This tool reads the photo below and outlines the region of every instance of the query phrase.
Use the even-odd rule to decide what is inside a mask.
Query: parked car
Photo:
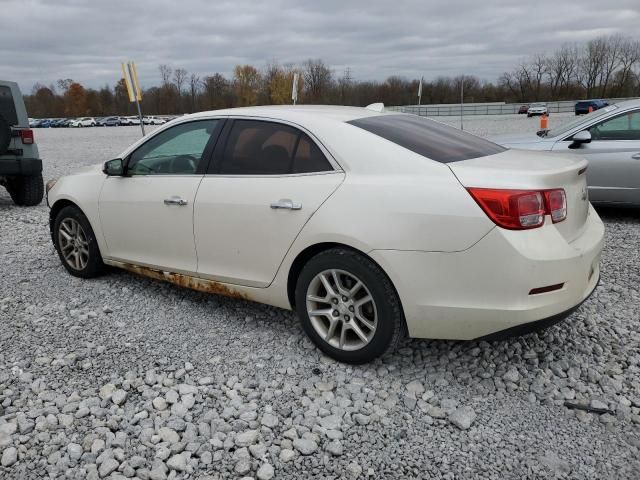
[[[539,131],[537,135],[505,135],[493,137],[492,140],[506,147],[566,154],[570,153],[589,160],[589,166],[587,171],[588,193],[592,203],[633,206],[640,206],[640,100],[630,100],[605,107],[553,129]]]
[[[519,107],[518,114],[527,114],[529,109],[529,106],[527,105],[523,105]]]
[[[351,107],[317,106],[270,106],[212,111],[181,117],[141,139],[112,160],[51,182],[47,187],[52,239],[66,270],[75,277],[94,277],[107,265],[206,292],[223,294],[296,310],[305,331],[323,352],[343,362],[368,362],[394,346],[406,330],[411,337],[473,339],[507,329],[530,329],[562,318],[591,294],[598,281],[604,226],[586,198],[585,159],[512,151],[483,139],[423,117]]]
[[[546,103],[533,103],[528,107],[527,112],[527,117],[547,115],[549,115],[548,110]]]
[[[129,116],[125,117],[120,117],[121,126],[122,125],[140,125],[140,120],[138,117],[134,116]]]
[[[30,128],[34,128],[38,121],[37,119],[29,118],[28,119],[28,124]]]
[[[114,116],[110,116],[112,117],[106,117],[103,121],[103,126],[120,126],[121,122],[120,117]]]
[[[81,117],[83,118],[79,118],[71,120],[69,124],[70,127],[92,127],[96,126],[96,122],[94,118],[92,117]]]
[[[146,116],[144,117],[143,118],[144,124],[155,125],[161,125],[165,123],[167,121],[159,117],[153,116]]]
[[[13,82],[0,80],[0,186],[5,187],[14,203],[21,206],[32,206],[40,203],[44,193],[44,188],[42,174],[42,164],[36,144],[33,131],[29,126],[29,122],[23,98],[17,83]],[[19,242],[18,237],[14,241]]]
[[[607,101],[601,100],[587,100],[583,101],[580,101],[575,104],[575,115],[581,115],[590,113],[590,110],[593,111],[600,109],[609,105]]]
[[[34,126],[36,128],[50,128],[51,124],[53,120],[52,119],[48,119],[44,118],[46,119],[41,119],[36,122]]]
[[[52,121],[50,126],[53,128],[63,128],[68,126],[68,119],[62,118],[60,119],[56,119]]]

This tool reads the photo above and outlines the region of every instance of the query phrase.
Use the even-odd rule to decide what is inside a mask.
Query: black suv
[[[29,127],[27,114],[23,98],[17,83],[0,80],[0,184],[6,188],[12,199],[17,205],[30,206],[39,204],[43,198],[44,188],[42,174],[42,164],[34,138],[33,132]]]

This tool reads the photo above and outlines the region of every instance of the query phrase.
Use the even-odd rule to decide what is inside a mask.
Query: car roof
[[[346,122],[360,118],[378,115],[393,114],[399,114],[399,112],[385,112],[381,113],[361,107],[334,106],[326,105],[272,105],[270,106],[265,106],[243,107],[201,112],[185,116],[192,118],[216,116],[252,116],[264,118],[272,118],[295,122],[305,123],[304,120],[314,120],[323,119],[341,122]]]

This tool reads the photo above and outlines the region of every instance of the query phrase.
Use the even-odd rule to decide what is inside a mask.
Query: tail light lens
[[[505,229],[520,230],[535,228],[542,226],[546,215],[551,215],[554,223],[560,222],[566,218],[566,198],[564,190],[560,189],[540,191],[492,189],[480,188],[468,188],[469,193],[483,210],[495,224]]]
[[[551,216],[553,223],[557,223],[563,221],[567,215],[567,210],[566,195],[564,189],[556,189],[544,191],[545,199],[548,212]]]
[[[30,145],[34,143],[34,137],[33,130],[29,129],[20,129],[19,131],[19,135],[23,144],[26,145]]]

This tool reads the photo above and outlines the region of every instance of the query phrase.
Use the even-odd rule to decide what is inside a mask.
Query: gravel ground
[[[87,282],[67,275],[49,242],[46,207],[14,208],[4,190],[0,194],[0,466],[0,478],[170,478],[368,478],[521,479],[525,478],[636,479],[640,476],[640,260],[638,246],[640,215],[632,211],[600,211],[607,228],[601,283],[591,298],[564,322],[541,333],[494,343],[406,340],[397,352],[360,368],[337,363],[321,355],[304,336],[293,313],[240,300],[209,296],[117,271]],[[45,178],[52,178],[115,155],[140,135],[136,127],[37,131],[36,136],[45,164]],[[507,116],[465,118],[466,129],[482,134],[535,130],[538,120]],[[598,409],[600,414],[565,407],[566,400]],[[455,124],[457,118],[439,118]]]

